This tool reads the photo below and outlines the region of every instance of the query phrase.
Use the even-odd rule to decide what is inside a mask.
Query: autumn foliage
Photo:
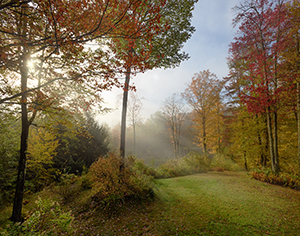
[[[96,162],[93,163],[89,170],[89,174],[93,184],[93,197],[94,201],[98,204],[104,204],[115,203],[133,198],[134,199],[144,199],[149,197],[153,197],[153,191],[151,187],[151,181],[152,177],[143,173],[135,171],[135,168],[134,168],[136,160],[131,157],[126,160],[124,168],[120,170],[120,167],[123,162],[123,160],[118,153],[111,153],[107,155],[109,156],[99,158]]]
[[[296,189],[299,189],[300,184],[300,180],[299,177],[291,174],[285,173],[276,174],[269,169],[259,169],[261,170],[254,169],[254,170],[250,172],[250,176],[255,179],[272,184],[283,186],[285,186]]]
[[[1,22],[0,29],[0,65],[1,75],[0,104],[8,110],[21,111],[22,119],[21,147],[17,183],[17,189],[12,220],[20,222],[26,168],[29,127],[39,115],[54,112],[68,111],[72,114],[89,110],[92,106],[101,102],[100,95],[103,90],[108,90],[115,86],[128,88],[129,83],[123,85],[117,79],[130,69],[132,73],[143,72],[149,69],[164,67],[173,67],[189,57],[185,53],[180,52],[182,45],[190,36],[194,29],[190,25],[191,11],[196,1],[189,1],[183,11],[184,20],[175,16],[171,9],[178,8],[172,1],[160,0],[131,0],[127,1],[121,0],[88,1],[84,0],[72,2],[61,0],[39,1],[0,1]],[[185,32],[184,37],[180,37],[174,41],[169,31]],[[158,50],[168,44],[174,47],[172,51]],[[14,104],[19,104],[21,108],[15,109]],[[169,24],[178,26],[172,29]]]
[[[220,152],[221,146],[222,120],[222,106],[221,97],[220,93],[224,83],[217,79],[216,75],[208,70],[204,70],[199,72],[194,75],[191,81],[187,86],[184,93],[182,94],[184,98],[193,109],[191,116],[194,123],[194,135],[196,143],[203,148],[203,152],[206,153],[210,150]]]
[[[286,1],[252,0],[239,4],[235,9],[237,13],[234,23],[238,28],[237,34],[230,46],[229,64],[230,72],[227,78],[225,78],[226,84],[227,94],[231,101],[231,111],[238,120],[241,133],[234,135],[237,138],[241,135],[236,147],[240,150],[243,150],[240,155],[247,165],[247,159],[252,159],[249,143],[253,142],[257,155],[257,162],[263,166],[271,165],[273,171],[277,173],[282,169],[287,170],[286,163],[287,158],[294,163],[294,158],[295,154],[287,153],[287,149],[284,145],[294,145],[292,139],[285,138],[287,125],[291,133],[295,133],[296,90],[295,81],[297,77],[297,70],[290,68],[295,68],[296,61],[291,62],[288,55],[295,59],[295,39],[298,38],[295,33],[298,29],[294,22],[294,17],[292,12],[297,9],[298,1]],[[249,122],[257,127],[256,131],[252,134],[247,123],[245,107],[248,111]]]

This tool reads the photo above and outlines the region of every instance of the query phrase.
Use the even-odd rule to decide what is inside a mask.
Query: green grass
[[[245,172],[210,172],[208,173],[169,179],[157,180],[157,199],[151,202],[128,202],[124,205],[116,206],[110,206],[104,209],[91,205],[87,207],[83,203],[88,193],[81,193],[64,207],[72,208],[76,218],[74,225],[76,229],[76,235],[244,235],[299,235],[300,229],[300,192],[287,188],[276,186],[250,179]]]
[[[218,173],[210,172],[212,173],[202,174],[172,179],[160,180],[160,195],[168,206],[166,213],[169,218],[182,223],[175,234],[182,235],[299,235],[300,225],[300,211],[299,207],[300,199],[300,193],[290,189],[271,185],[253,180],[247,178],[246,174],[241,172],[237,173],[230,172]]]

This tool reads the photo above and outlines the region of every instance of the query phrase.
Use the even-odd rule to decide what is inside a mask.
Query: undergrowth
[[[73,230],[72,223],[74,219],[70,212],[64,212],[61,208],[60,204],[50,199],[43,199],[39,198],[36,202],[36,207],[35,211],[30,214],[26,220],[22,223],[14,223],[10,222],[2,229],[0,229],[0,235],[7,236],[21,235],[28,236],[54,235],[73,235]]]
[[[278,173],[274,173],[271,169],[267,168],[264,168],[260,169],[255,169],[249,172],[249,175],[253,178],[260,181],[265,182],[272,184],[283,186],[285,186],[299,190],[300,186],[300,179],[298,176],[291,174],[282,172]]]
[[[95,162],[92,165],[89,170],[88,176],[91,180],[93,184],[92,189],[93,194],[92,198],[94,202],[102,204],[110,204],[132,198],[137,199],[141,199],[150,198],[154,196],[153,185],[153,177],[147,173],[145,173],[147,169],[134,157],[130,157],[123,160],[117,153],[109,153],[108,156],[100,158]]]
[[[171,159],[165,163],[161,164],[156,170],[156,177],[161,178],[168,178],[189,175],[199,173],[204,173],[208,171],[217,171],[221,172],[226,171],[239,171],[243,169],[240,166],[227,157],[223,155],[211,155],[200,153],[195,152],[191,152],[186,156],[182,158],[176,159]]]

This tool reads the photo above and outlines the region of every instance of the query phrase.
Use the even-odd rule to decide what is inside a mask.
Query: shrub
[[[89,172],[90,177],[93,183],[93,199],[100,203],[109,204],[117,202],[120,200],[123,201],[129,198],[140,199],[148,198],[149,197],[153,197],[152,182],[153,177],[144,173],[141,171],[137,171],[139,165],[135,165],[137,159],[130,158],[125,160],[123,168],[119,168],[123,163],[122,158],[116,153],[109,153],[108,156],[100,158],[95,162],[91,165]]]
[[[203,154],[195,152],[192,152],[187,155],[187,156],[183,158],[183,160],[192,171],[192,172],[196,173],[200,173],[205,172],[209,169],[210,164],[210,160],[208,156],[208,155]]]
[[[178,159],[171,159],[165,163],[161,164],[157,169],[157,175],[161,178],[167,178],[181,176],[198,173],[202,173],[207,171],[210,165],[210,161],[208,157],[205,155],[199,153],[193,152],[191,153],[190,153],[186,156],[182,158]]]
[[[37,204],[37,208],[29,217],[23,224],[9,224],[4,231],[1,232],[1,235],[20,235],[29,236],[52,235],[73,235],[74,232],[71,226],[72,226],[73,217],[70,212],[63,212],[59,204],[49,199],[42,200],[44,199],[39,198],[36,202]]]
[[[229,158],[223,155],[221,155],[217,154],[213,156],[211,160],[210,167],[211,170],[222,172],[223,171],[237,171],[242,169],[239,165]]]
[[[144,160],[139,159],[133,156],[129,156],[127,160],[127,165],[131,167],[134,173],[139,174],[150,176],[157,177],[157,173],[154,169],[150,167],[145,164]]]
[[[253,170],[249,173],[251,177],[260,181],[282,186],[286,186],[297,189],[300,185],[300,179],[298,176],[286,173],[277,173],[279,174],[274,173],[271,169],[267,168],[262,168],[264,169],[257,169]]]
[[[59,194],[63,201],[67,201],[71,199],[72,197],[76,195],[76,193],[80,192],[82,188],[81,185],[80,181],[78,180],[81,178],[73,174],[62,174],[60,177],[60,183],[56,186],[52,187],[52,191],[55,193]]]
[[[91,189],[93,184],[92,185],[92,181],[90,177],[91,176],[86,175],[88,174],[83,174],[80,178],[80,182],[81,190],[86,190]]]

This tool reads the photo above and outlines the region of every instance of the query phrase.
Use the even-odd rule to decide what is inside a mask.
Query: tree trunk
[[[219,118],[218,116],[217,129],[218,134],[217,143],[218,147],[217,150],[218,148],[217,153],[220,154],[221,152],[221,131]]]
[[[297,82],[297,123],[298,139],[298,154],[299,170],[299,175],[300,173],[300,82]]]
[[[22,221],[22,215],[21,217],[24,188],[26,171],[26,157],[29,128],[28,118],[27,105],[27,93],[23,93],[21,100],[21,117],[22,115],[21,121],[22,129],[21,136],[21,140],[20,155],[18,169],[16,188],[14,199],[13,210],[11,220],[15,222],[19,222]],[[27,59],[28,57],[27,52],[23,52],[23,56],[21,58],[20,70],[21,74],[21,91],[26,91],[27,89],[28,72],[27,63]]]
[[[121,133],[120,150],[120,154],[123,159],[125,158],[125,145],[126,127],[126,119],[127,107],[128,97],[128,93],[130,78],[131,69],[132,68],[128,67],[126,73],[125,83],[124,87],[123,98],[122,117],[121,124]],[[122,169],[123,167],[124,166],[119,167]]]
[[[244,151],[244,166],[246,171],[248,171],[248,166],[247,162],[246,151]]]
[[[261,163],[261,167],[265,167],[266,165],[266,158],[265,154],[264,149],[262,138],[260,131],[258,131],[257,133],[259,148],[260,146],[260,151]],[[256,123],[258,127],[259,125],[259,118],[257,114],[256,115]]]
[[[263,165],[265,168],[267,165],[268,158],[267,154],[269,150],[269,145],[268,141],[269,139],[267,124],[267,117],[268,116],[264,115],[264,122],[266,125],[266,127],[264,129],[264,155],[265,153],[264,157],[265,157]]]
[[[268,133],[269,145],[270,153],[271,163],[272,171],[276,172],[277,170],[278,172],[277,163],[275,158],[275,154],[274,152],[275,148],[274,147],[274,143],[275,143],[273,138],[272,121],[270,107],[268,107],[267,110],[267,123]]]
[[[207,147],[206,132],[206,120],[204,115],[202,120],[203,134],[203,145],[204,153],[207,153]]]
[[[274,136],[274,169],[275,173],[279,173],[280,169],[279,166],[279,162],[278,145],[278,121],[277,112],[274,112],[274,126],[273,128],[274,132],[273,130]]]
[[[133,153],[135,157],[136,155],[136,135],[135,122],[133,122],[133,140],[134,138],[133,143],[134,141],[133,146]]]
[[[177,135],[177,148],[178,158],[180,155],[180,144],[181,130],[181,123],[182,121],[180,116],[178,119]]]

